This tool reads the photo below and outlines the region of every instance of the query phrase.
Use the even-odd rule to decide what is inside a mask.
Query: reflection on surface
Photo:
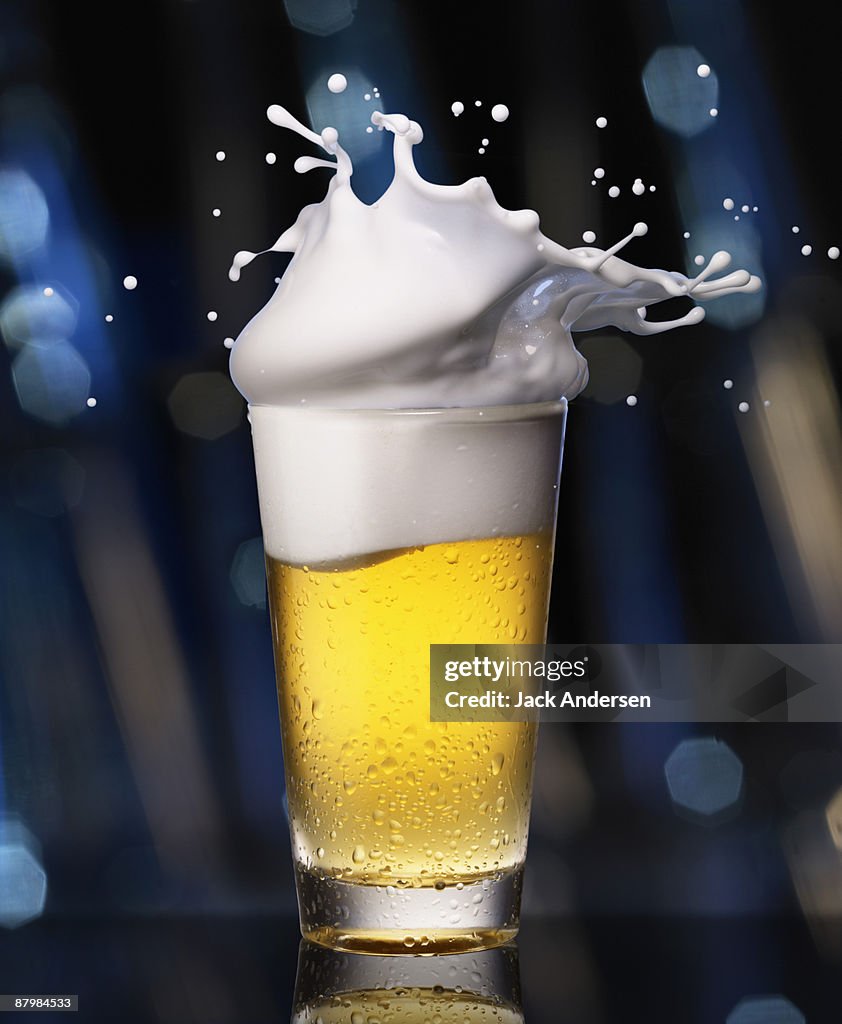
[[[301,941],[291,1024],[426,1024],[431,1021],[441,1024],[523,1024],[520,996],[517,950],[515,944],[476,953],[430,957],[408,956],[372,956],[335,952]]]

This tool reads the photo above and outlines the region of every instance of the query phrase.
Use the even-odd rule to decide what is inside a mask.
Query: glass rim
[[[445,422],[510,422],[535,420],[566,414],[569,399],[563,397],[543,402],[460,407],[402,408],[362,408],[309,405],[274,405],[263,403],[248,404],[249,413],[257,410],[284,413],[316,413],[328,416],[365,419],[403,419],[424,418]]]

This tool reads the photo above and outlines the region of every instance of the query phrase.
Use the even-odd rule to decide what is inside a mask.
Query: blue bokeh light
[[[710,128],[717,119],[710,114],[711,108],[718,108],[719,90],[717,76],[712,70],[707,77],[699,77],[696,69],[704,63],[703,56],[692,46],[664,46],[657,49],[644,68],[642,79],[649,108],[655,120],[664,127],[685,138],[694,136]]]
[[[15,928],[41,915],[45,906],[47,891],[47,876],[40,862],[40,852],[37,844],[29,832],[15,819],[0,820],[0,926],[9,929]]]
[[[670,796],[676,807],[710,821],[736,806],[742,793],[743,777],[743,768],[740,760],[727,744],[712,737],[684,739],[670,755],[665,764],[665,774]]]
[[[231,583],[239,601],[246,606],[264,609],[266,605],[266,585],[263,541],[259,536],[240,543],[232,561],[230,572]]]
[[[291,25],[300,30],[316,36],[329,36],[346,28],[353,22],[357,7],[357,0],[284,0],[284,6]]]
[[[84,409],[90,392],[90,372],[84,359],[69,342],[61,341],[50,344],[30,343],[16,356],[12,366],[13,379],[21,408],[33,417],[55,425],[64,424]]]
[[[45,243],[50,220],[47,202],[42,190],[27,171],[19,169],[0,170],[0,259],[14,265]]]
[[[791,1002],[781,995],[749,997],[741,1001],[732,1011],[727,1018],[726,1024],[805,1024],[805,1017]]]
[[[16,288],[7,294],[0,306],[0,330],[7,345],[12,349],[21,347],[31,341],[49,343],[69,339],[77,326],[78,304],[73,297],[58,290],[53,286],[46,295],[42,286],[27,285]]]

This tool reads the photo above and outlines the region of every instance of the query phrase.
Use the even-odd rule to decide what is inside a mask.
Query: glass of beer
[[[339,1024],[377,1022],[392,1024],[493,1024],[523,1024],[517,952],[514,944],[481,952],[469,957],[450,955],[432,959],[420,957],[363,956],[323,949],[304,941],[300,948],[291,1024]]]
[[[290,823],[302,933],[308,939],[335,949],[373,953],[456,953],[499,945],[516,935],[529,820],[536,725],[528,722],[430,722],[429,644],[545,643],[566,401],[531,405],[419,410],[355,410],[251,405],[250,411],[265,549]]]

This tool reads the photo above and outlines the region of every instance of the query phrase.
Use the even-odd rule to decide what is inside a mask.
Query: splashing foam
[[[231,371],[236,384],[252,405],[296,405],[302,402],[331,407],[374,408],[450,407],[524,403],[575,397],[587,383],[587,363],[574,346],[571,332],[614,326],[644,336],[702,321],[705,312],[698,304],[676,319],[653,322],[646,319],[646,307],[673,297],[708,300],[736,292],[757,291],[761,281],[742,269],[714,278],[731,263],[728,252],[716,252],[696,277],[635,266],[616,254],[648,228],[643,222],[608,250],[588,245],[568,249],[540,233],[538,214],[531,210],[509,211],[499,206],[486,179],[479,176],[456,186],[434,185],[417,174],[412,150],[424,138],[420,125],[401,114],[372,113],[372,123],[393,133],[394,177],[384,194],[370,206],[360,201],[351,189],[352,164],[333,127],[314,133],[277,104],[268,109],[269,120],[321,147],[329,158],[301,157],[294,164],[299,173],[325,167],[334,172],[323,201],[307,206],[267,252],[288,252],[294,255],[272,298],[242,331],[232,350]],[[238,251],[228,276],[234,281],[259,252]]]

